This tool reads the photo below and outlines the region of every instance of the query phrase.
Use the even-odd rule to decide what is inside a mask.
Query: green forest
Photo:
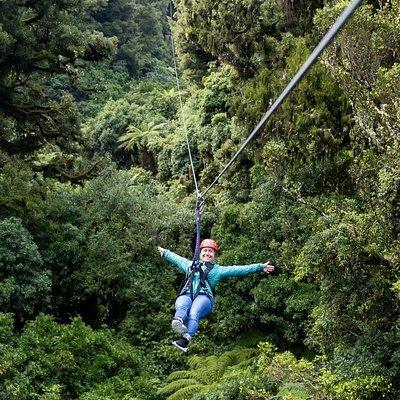
[[[186,354],[170,344],[177,337],[170,327],[177,291],[184,275],[159,255],[158,245],[191,260],[196,240],[195,217],[196,194],[185,135],[186,130],[200,191],[210,185],[347,6],[350,0],[130,0],[0,0],[0,400],[400,400],[400,3],[396,0],[365,0],[291,93],[207,195],[202,211],[201,238],[214,238],[219,245],[218,264],[239,265],[269,261],[277,267],[273,273],[226,279],[217,287],[215,310],[202,323]],[[175,47],[179,89],[175,77],[173,43]]]

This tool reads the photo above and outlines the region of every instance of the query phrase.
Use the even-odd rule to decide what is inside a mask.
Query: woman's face
[[[211,248],[207,247],[205,247],[201,249],[200,256],[200,260],[204,262],[213,262],[215,258],[216,254],[215,250]]]

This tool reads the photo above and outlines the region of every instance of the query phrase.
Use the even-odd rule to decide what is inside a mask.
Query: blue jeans
[[[200,294],[192,301],[190,295],[183,294],[176,299],[175,306],[175,317],[181,318],[187,326],[188,330],[188,334],[192,337],[195,335],[198,329],[200,319],[207,317],[211,313],[213,306],[213,302],[208,296],[204,294]]]

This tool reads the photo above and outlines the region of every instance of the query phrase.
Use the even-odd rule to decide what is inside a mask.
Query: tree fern
[[[175,392],[169,396],[168,395],[167,400],[186,400],[192,398],[194,394],[198,392],[203,389],[204,389],[203,385],[195,384],[193,384],[179,389]]]
[[[199,385],[199,382],[195,379],[180,379],[172,382],[163,387],[159,390],[159,394],[172,394],[177,392],[184,388],[191,387],[194,385]]]
[[[191,378],[195,379],[196,377],[196,375],[194,371],[190,370],[182,370],[178,371],[175,371],[170,374],[167,378],[167,382],[169,382],[182,379],[191,379]]]
[[[152,144],[155,139],[162,131],[165,126],[165,123],[161,123],[157,124],[153,121],[146,124],[142,124],[140,128],[130,125],[126,128],[126,133],[120,136],[118,140],[121,144],[117,147],[128,150],[132,150],[136,145],[147,146],[150,144]]]
[[[266,334],[262,332],[257,330],[253,330],[242,334],[236,344],[236,346],[250,348],[257,347],[258,343],[262,342],[266,340]]]
[[[126,133],[120,136],[118,140],[118,142],[122,142],[121,143],[118,147],[119,148],[123,148],[127,150],[132,150],[136,144],[140,142],[144,135],[142,131],[138,128],[130,124],[126,130]]]
[[[229,352],[225,353],[221,356],[222,361],[224,362],[226,366],[239,366],[243,367],[248,365],[252,363],[255,359],[259,353],[259,349],[249,348],[235,348]]]
[[[218,384],[224,376],[234,368],[241,368],[250,364],[254,360],[258,353],[258,349],[237,347],[220,355],[202,356],[193,356],[189,358],[188,362],[190,370],[176,371],[170,374],[167,379],[168,384],[159,390],[159,394],[169,394],[168,400],[192,399],[194,394],[200,393],[206,393]]]

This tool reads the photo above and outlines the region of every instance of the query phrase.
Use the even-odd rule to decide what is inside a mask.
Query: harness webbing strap
[[[198,294],[202,289],[207,295],[212,297],[212,291],[209,282],[207,286],[209,272],[214,268],[214,264],[207,262],[195,261],[194,263],[188,270],[186,278],[183,282],[179,291],[178,292],[178,296],[189,291],[192,301]],[[198,273],[200,281],[198,286],[195,293],[193,287],[193,283],[196,273]]]
[[[201,208],[200,204],[202,198],[198,197],[196,203],[195,215],[196,235],[195,249],[193,259],[193,261],[197,261],[199,258],[200,247],[201,231]]]

